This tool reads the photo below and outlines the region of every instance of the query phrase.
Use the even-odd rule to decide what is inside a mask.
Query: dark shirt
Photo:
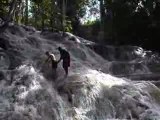
[[[68,59],[66,60],[70,59],[69,51],[68,53],[67,51],[63,49],[61,50],[60,51],[60,55],[62,56],[59,58],[65,60]]]
[[[62,49],[61,48],[60,53],[61,56],[59,61],[62,60],[63,60],[63,67],[65,68],[70,66],[70,56],[69,52],[65,51],[67,50]]]

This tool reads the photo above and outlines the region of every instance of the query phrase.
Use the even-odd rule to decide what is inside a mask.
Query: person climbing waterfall
[[[60,47],[58,47],[58,49],[60,53],[60,59],[58,60],[58,64],[62,59],[63,61],[63,68],[65,71],[67,77],[68,75],[68,67],[70,67],[70,56],[69,52],[64,49]]]
[[[50,60],[52,64],[52,68],[54,75],[55,78],[56,76],[56,72],[58,61],[57,63],[56,58],[54,54],[49,52],[48,50],[45,54],[46,54],[48,58],[46,59],[45,63],[49,62]]]

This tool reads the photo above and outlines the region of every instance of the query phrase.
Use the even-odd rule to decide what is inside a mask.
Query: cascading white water
[[[116,63],[119,64],[118,60],[110,61],[112,60],[107,61],[97,54],[92,50],[85,46],[91,43],[79,38],[75,40],[69,41],[69,36],[74,36],[70,34],[64,38],[62,37],[60,33],[47,33],[40,35],[40,32],[36,31],[35,29],[24,26],[10,26],[4,34],[0,36],[0,40],[6,40],[5,44],[0,44],[0,120],[94,120],[127,119],[138,119],[144,120],[151,119],[156,120],[160,119],[160,89],[150,82],[148,81],[134,81],[124,78],[118,78],[111,75],[108,73],[114,73],[113,69],[118,73],[122,73],[124,69],[123,67],[113,68]],[[59,46],[65,47],[71,54],[71,66],[69,69],[69,75],[66,79],[64,76],[64,72],[60,64],[58,67],[58,78],[53,80],[51,68],[44,64],[43,63],[46,58],[45,51],[52,51],[59,59],[59,53],[56,48]],[[140,72],[153,73],[148,65],[144,63],[142,68],[146,68]],[[135,57],[135,59],[131,59],[134,66],[134,61],[141,62],[139,61],[145,62],[144,56],[141,58]],[[146,52],[138,51],[136,47],[135,51],[140,56]],[[128,65],[128,70],[131,70],[130,64],[123,62],[124,65]]]

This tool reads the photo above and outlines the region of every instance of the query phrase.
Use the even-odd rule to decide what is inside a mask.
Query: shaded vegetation
[[[148,49],[156,50],[160,50],[158,42],[160,38],[160,2],[157,0],[131,0],[133,1],[127,0],[94,0],[0,0],[0,28],[1,26],[0,32],[2,33],[7,27],[9,22],[14,22],[18,24],[22,24],[34,26],[38,29],[43,30],[47,29],[51,31],[61,31],[65,32],[66,31],[71,32],[80,36],[103,44],[122,45],[129,45],[127,44],[141,46]],[[100,14],[100,19],[93,21],[88,17],[88,21],[83,24],[79,21],[89,12],[93,14]],[[99,5],[99,9],[94,6]],[[91,9],[87,10],[87,7]]]
[[[101,1],[103,5],[99,6],[104,8],[101,8],[101,19],[100,21],[96,21],[92,24],[88,23],[81,28],[83,32],[79,34],[89,39],[92,39],[97,41],[98,42],[107,44],[120,45],[125,45],[127,44],[141,46],[148,49],[156,50],[160,50],[158,42],[159,42],[160,36],[159,31],[160,33],[160,2],[156,0],[132,0],[134,1],[127,0],[117,0],[111,1],[113,0],[99,0]]]

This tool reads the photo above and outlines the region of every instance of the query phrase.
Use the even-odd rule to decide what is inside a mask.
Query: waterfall
[[[119,47],[109,46],[99,46],[94,43],[68,33],[63,38],[60,33],[55,33],[47,32],[43,34],[31,27],[20,25],[22,26],[11,25],[4,33],[0,35],[0,120],[106,120],[132,119],[143,120],[152,119],[156,120],[160,119],[160,91],[158,84],[154,84],[156,79],[157,83],[159,79],[158,75],[159,71],[157,67],[159,63],[159,55],[150,51],[146,51],[139,47],[133,46],[123,46]],[[53,78],[52,69],[48,65],[43,63],[46,59],[45,52],[50,51],[54,53],[57,59],[59,59],[59,51],[56,49],[60,46],[64,48],[71,54],[71,65],[69,69],[69,75],[66,77],[60,62],[57,69],[57,78]]]

